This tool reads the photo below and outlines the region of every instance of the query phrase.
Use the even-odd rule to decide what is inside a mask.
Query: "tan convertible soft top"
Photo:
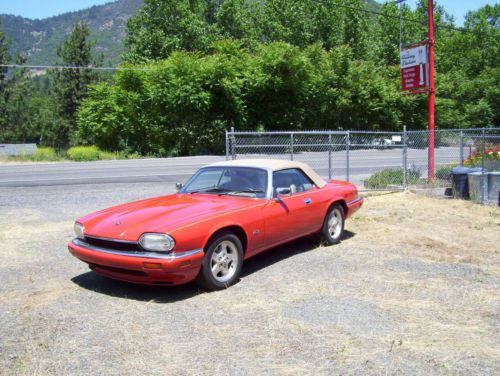
[[[228,166],[251,167],[270,169],[273,171],[295,168],[302,170],[312,181],[319,189],[326,185],[326,182],[311,168],[307,164],[300,162],[286,160],[266,159],[242,159],[240,160],[235,160],[218,162],[208,165],[211,166]]]

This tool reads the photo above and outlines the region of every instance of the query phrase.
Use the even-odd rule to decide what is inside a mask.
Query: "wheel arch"
[[[335,204],[339,204],[342,206],[344,213],[344,218],[347,218],[348,211],[348,207],[346,202],[345,199],[341,198],[335,198],[329,203],[328,208],[325,214],[326,217],[326,215],[331,209]]]
[[[232,225],[227,225],[216,230],[210,235],[204,245],[204,249],[206,249],[207,245],[219,234],[223,232],[230,232],[236,235],[240,240],[242,244],[243,250],[243,254],[245,255],[247,248],[248,242],[248,238],[246,233],[244,229],[239,225],[234,224]]]

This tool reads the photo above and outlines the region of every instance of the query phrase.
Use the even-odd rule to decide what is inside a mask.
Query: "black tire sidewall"
[[[333,204],[329,209],[325,217],[322,229],[322,236],[325,241],[329,244],[338,244],[343,236],[345,223],[345,215],[344,208],[339,204]],[[329,232],[328,226],[328,222],[331,214],[335,209],[339,209],[341,213],[342,219],[342,228],[340,233],[338,237],[336,238],[332,238]]]
[[[206,250],[200,273],[197,280],[198,284],[204,288],[210,290],[218,290],[226,288],[237,282],[240,276],[243,262],[243,249],[241,241],[234,233],[228,232],[222,232],[209,241]],[[222,241],[229,241],[235,244],[238,254],[238,263],[236,267],[236,270],[232,278],[226,282],[217,281],[212,274],[211,269],[211,259],[214,252],[217,247]]]

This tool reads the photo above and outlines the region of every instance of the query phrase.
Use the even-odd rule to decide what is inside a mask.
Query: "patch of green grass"
[[[30,159],[34,161],[56,161],[60,160],[60,158],[57,154],[55,149],[51,147],[38,147],[35,152],[31,157]]]
[[[71,148],[67,151],[67,155],[71,160],[76,161],[92,161],[99,160],[101,151],[97,147],[92,145],[93,146],[76,146]]]
[[[128,154],[122,151],[117,151],[113,152],[101,150],[95,146],[75,146],[66,151],[61,149],[57,151],[51,147],[38,147],[34,154],[25,154],[14,156],[1,156],[0,161],[7,162],[45,162],[70,160],[75,161],[115,160],[124,159],[139,159],[144,157],[136,153]]]
[[[364,183],[366,188],[375,189],[379,189],[386,188],[389,186],[403,186],[403,169],[401,168],[399,169],[385,169],[377,172],[370,176]],[[407,184],[417,184],[419,181],[419,176],[414,172],[410,170],[407,174]]]
[[[124,159],[124,155],[120,152],[111,152],[99,150],[99,159],[102,160],[109,160]]]

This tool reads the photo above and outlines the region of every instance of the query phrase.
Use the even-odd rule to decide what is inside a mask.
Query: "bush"
[[[56,153],[55,149],[51,147],[38,147],[32,157],[30,158],[34,161],[55,161],[59,160],[59,158]]]
[[[450,180],[451,178],[451,172],[453,168],[458,166],[458,163],[451,163],[451,164],[439,167],[435,172],[435,176],[437,179],[446,180]]]
[[[403,184],[403,168],[399,169],[385,169],[381,171],[375,173],[368,178],[364,183],[366,188],[377,189],[386,188],[391,185],[402,186]],[[419,175],[416,171],[409,170],[407,173],[408,184],[414,184],[418,183],[419,179]]]
[[[95,146],[78,146],[70,148],[67,152],[67,154],[70,159],[74,161],[90,161],[99,160],[101,155],[101,151]]]
[[[101,151],[100,149],[99,154],[99,159],[102,160],[109,160],[124,159],[124,157],[122,153],[120,152],[115,152]]]

